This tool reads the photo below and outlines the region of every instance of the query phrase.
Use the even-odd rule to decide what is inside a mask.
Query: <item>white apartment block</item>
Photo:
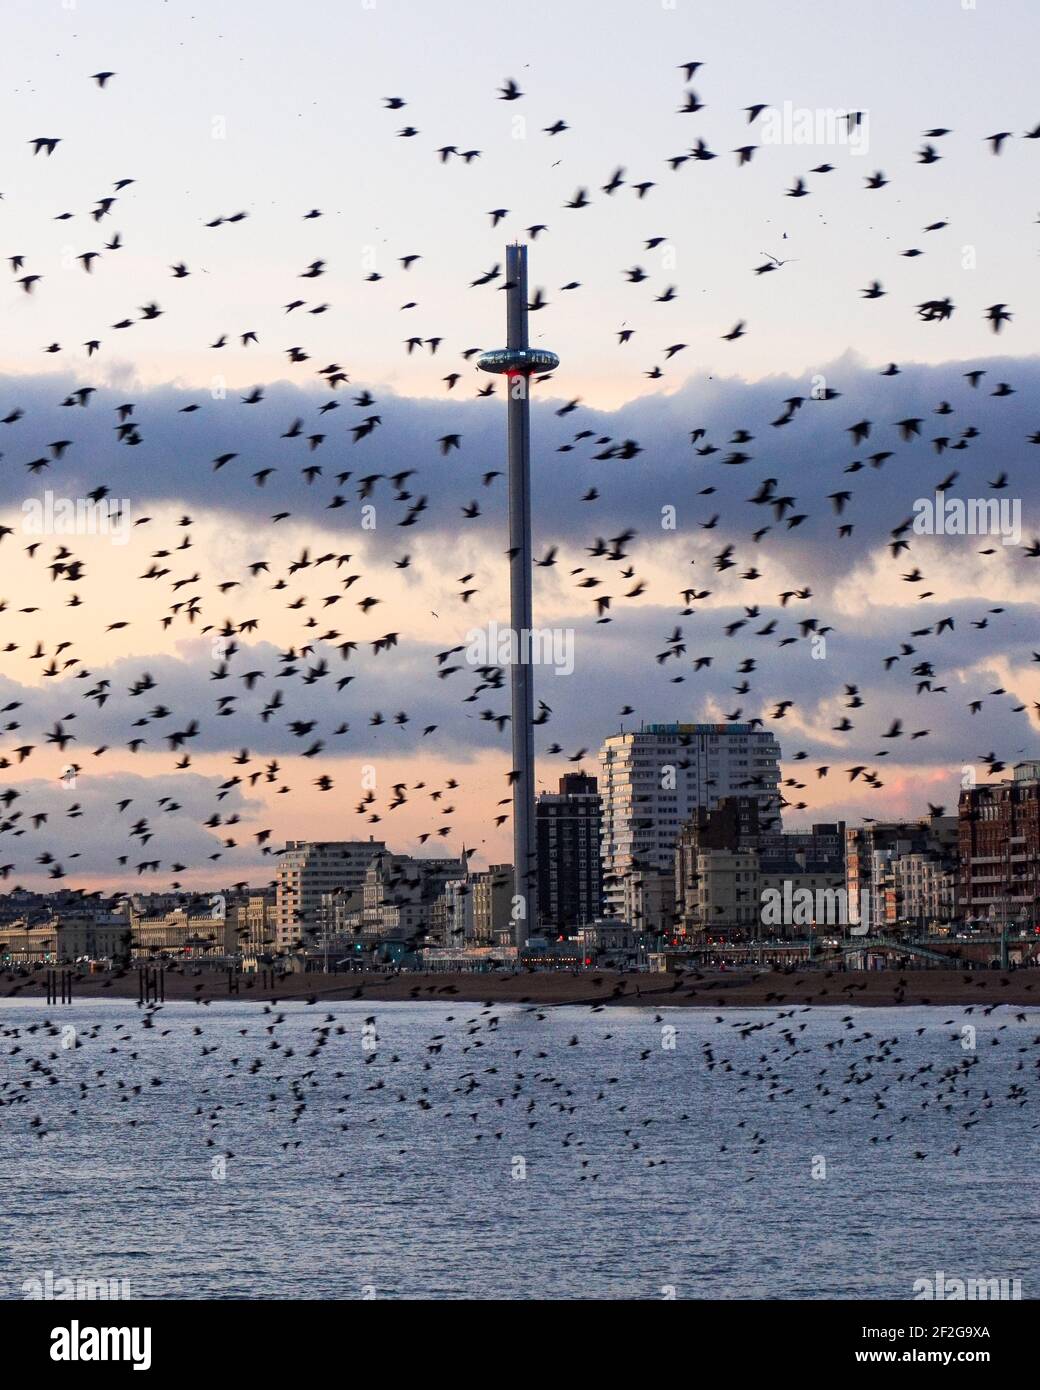
[[[319,927],[322,896],[338,889],[358,892],[364,884],[366,871],[374,857],[387,849],[383,841],[363,841],[317,842],[288,841],[279,861],[276,884],[276,946],[281,951],[308,935],[313,936]]]
[[[445,915],[445,926],[450,928],[456,925],[454,916],[449,922],[449,910],[466,904],[472,921],[472,898],[466,882],[467,866],[465,859],[450,857],[419,858],[407,855],[384,852],[373,858],[366,873],[362,890],[361,932],[367,935],[409,939],[430,933],[439,899]],[[454,885],[451,896],[445,899],[447,885]],[[460,920],[457,924],[464,929],[465,923]]]
[[[676,841],[682,826],[698,808],[714,809],[723,796],[758,796],[760,816],[775,830],[781,829],[779,785],[780,746],[774,735],[745,723],[714,724],[649,724],[636,731],[608,736],[600,751],[599,791],[603,807],[602,852],[605,914],[616,916],[624,913],[624,881],[636,868],[672,873]]]

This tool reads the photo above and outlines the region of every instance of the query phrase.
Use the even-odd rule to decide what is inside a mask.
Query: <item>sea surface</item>
[[[946,1276],[1020,1279],[1024,1298],[1040,1295],[1040,1010],[947,1008],[746,1010],[535,1008],[448,1003],[372,1004],[177,1003],[143,1011],[131,1002],[82,1000],[67,1008],[8,1000],[0,1007],[0,1299],[23,1299],[26,1280],[123,1279],[130,1297],[182,1299],[774,1299],[913,1298],[915,1280]]]

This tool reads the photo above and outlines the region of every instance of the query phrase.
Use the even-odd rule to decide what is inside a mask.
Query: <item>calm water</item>
[[[915,1278],[946,1274],[1020,1278],[1026,1299],[1040,1292],[1037,1065],[1040,1060],[1040,1010],[1000,1009],[986,1018],[953,1008],[728,1012],[567,1008],[545,1011],[427,1003],[384,1006],[366,1038],[371,1005],[168,1004],[146,1020],[134,1004],[86,1000],[64,1009],[17,1001],[0,1006],[0,1298],[19,1298],[25,1278],[125,1277],[132,1298],[660,1298],[668,1285],[681,1298],[910,1298]],[[974,1051],[961,1046],[964,1023],[977,1027]],[[78,1046],[62,1047],[60,1028],[76,1028]]]

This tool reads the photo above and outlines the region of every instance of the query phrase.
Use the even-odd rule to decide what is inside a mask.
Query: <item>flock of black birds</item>
[[[309,784],[321,792],[343,792],[335,776],[337,754],[368,755],[370,738],[380,726],[421,729],[420,745],[441,729],[441,719],[423,712],[423,689],[411,689],[408,711],[359,710],[357,703],[374,659],[391,663],[403,640],[401,631],[380,632],[378,574],[411,569],[412,553],[386,554],[385,530],[369,538],[327,540],[340,517],[305,514],[302,519],[320,529],[322,538],[283,566],[265,557],[265,537],[257,537],[258,557],[236,572],[222,573],[220,551],[200,557],[193,536],[194,517],[185,511],[170,534],[159,536],[144,573],[126,575],[126,582],[150,586],[166,597],[165,607],[156,616],[156,631],[209,636],[218,654],[207,676],[219,691],[208,714],[228,720],[225,747],[240,742],[222,781],[214,778],[211,814],[201,822],[206,830],[223,833],[208,859],[222,870],[238,858],[277,855],[270,825],[253,832],[251,844],[237,838],[241,815],[221,807],[229,796],[256,790],[271,799],[294,790],[282,762],[250,751],[251,732],[273,722],[289,730],[302,758],[313,760]],[[842,391],[835,385],[788,396],[764,429],[749,421],[735,427],[728,438],[711,438],[705,426],[690,424],[691,494],[709,500],[721,487],[706,470],[719,465],[724,471],[753,465],[758,449],[768,455],[770,437],[801,422],[808,431],[807,449],[820,432],[837,427],[846,434],[854,456],[843,471],[849,477],[826,482],[820,496],[798,497],[805,478],[770,476],[757,479],[745,503],[756,522],[745,536],[735,536],[743,515],[714,513],[696,525],[705,534],[724,526],[730,535],[709,558],[721,591],[689,580],[687,570],[668,593],[638,572],[638,529],[629,525],[610,538],[596,535],[593,521],[582,554],[565,558],[563,539],[555,541],[536,561],[541,570],[565,565],[576,592],[591,599],[595,624],[608,624],[643,598],[672,608],[676,619],[655,658],[661,673],[676,670],[669,683],[679,685],[719,660],[716,654],[690,656],[691,629],[700,641],[718,635],[746,644],[733,661],[735,704],[723,717],[765,727],[790,717],[813,719],[787,691],[756,688],[770,648],[786,648],[825,639],[835,629],[812,610],[813,590],[808,584],[790,587],[766,601],[752,588],[737,617],[729,618],[731,603],[741,604],[742,593],[731,588],[738,575],[742,586],[764,579],[769,537],[781,538],[832,508],[835,519],[834,544],[851,537],[861,515],[870,515],[885,505],[888,485],[862,486],[886,468],[885,480],[907,461],[919,464],[926,444],[936,456],[955,455],[961,463],[970,449],[986,452],[986,432],[974,407],[984,394],[997,403],[1016,395],[1014,383],[993,381],[989,368],[970,367],[960,399],[922,402],[916,412],[894,420],[833,420]],[[171,771],[192,768],[193,744],[200,738],[205,711],[182,708],[165,699],[162,684],[147,669],[123,691],[108,676],[91,670],[91,655],[77,637],[93,553],[80,537],[64,537],[56,545],[34,539],[24,548],[41,580],[32,593],[0,601],[0,618],[8,632],[2,649],[7,664],[17,653],[33,676],[68,690],[68,712],[50,727],[34,727],[31,701],[11,699],[0,710],[9,744],[0,753],[0,769],[12,778],[0,794],[0,846],[11,845],[9,854],[0,854],[0,875],[10,883],[21,874],[66,880],[79,852],[70,846],[70,823],[83,817],[83,805],[73,797],[60,816],[35,805],[13,780],[33,772],[33,760],[42,751],[69,759],[61,774],[71,784],[102,772],[105,754],[151,752],[165,744],[171,756]],[[331,514],[390,493],[395,534],[420,535],[432,500],[423,486],[424,471],[451,492],[460,473],[430,472],[419,458],[406,461],[413,466],[373,468],[368,461],[379,449],[380,429],[394,401],[379,400],[369,387],[353,385],[358,369],[333,361],[316,368],[305,343],[286,348],[288,363],[322,387],[308,415],[270,424],[271,453],[284,460],[294,449],[304,454],[298,470],[307,487],[325,495],[323,510]],[[896,702],[911,692],[927,706],[940,701],[940,720],[953,697],[948,680],[955,665],[964,665],[963,646],[967,636],[952,613],[945,613],[893,637],[892,650],[882,663],[891,683],[883,719],[887,726],[871,759],[841,767],[847,780],[878,791],[885,786],[882,761],[901,739],[904,747],[932,733],[934,719],[909,714]],[[101,466],[77,458],[74,422],[81,411],[98,411],[111,389],[77,382],[57,404],[68,412],[70,427],[30,459],[26,445],[37,423],[16,398],[0,408],[3,469],[19,468],[60,488],[63,468],[74,478]],[[128,796],[117,799],[118,815],[125,820],[127,844],[112,858],[112,875],[163,877],[164,886],[183,887],[180,875],[198,867],[144,848],[153,840],[161,842],[163,817],[184,810],[175,796],[158,797],[154,811]],[[493,662],[475,668],[461,657],[465,644],[454,644],[435,654],[430,677],[442,682],[473,677],[459,703],[463,716],[492,726],[498,734],[507,737],[506,670]],[[393,811],[425,794],[438,814],[432,821],[425,816],[414,837],[420,844],[460,834],[452,819],[458,777],[435,786],[401,777],[395,769],[388,794],[367,790],[355,810],[365,828],[385,823]],[[602,481],[579,492],[591,518],[611,486],[611,465],[640,469],[653,478],[639,440],[605,435],[591,425],[575,429],[556,446],[562,461],[577,453],[602,466]],[[720,157],[700,135],[682,153],[660,157],[654,177],[629,178],[626,168],[618,166],[593,197],[588,186],[579,186],[561,216],[631,193],[651,211],[658,181]],[[147,298],[135,314],[119,310],[83,344],[89,361],[104,360],[113,333],[119,336],[177,311],[175,298]],[[921,562],[914,562],[912,518],[900,516],[890,530],[887,546],[903,580],[922,601],[936,598]],[[264,620],[249,612],[262,586],[291,614],[299,637],[289,646],[273,645],[262,665],[255,643],[264,641]],[[114,397],[114,450],[138,448],[147,441],[151,421],[135,402]],[[147,180],[119,176],[85,214],[92,226],[114,223],[124,196],[148,196]],[[830,694],[842,711],[824,739],[838,763],[842,742],[857,727],[849,713],[867,705],[859,684],[845,683]],[[15,282],[28,297],[39,298],[52,292],[50,267],[36,264],[24,248],[9,248],[7,257]],[[116,707],[126,710],[128,736],[121,749],[83,735],[83,703],[108,717]],[[29,136],[27,158],[44,157],[54,169],[55,189],[60,192],[62,160],[75,158],[76,134]],[[53,643],[36,640],[30,651],[23,635],[35,615],[57,603],[72,610],[66,639]],[[968,690],[964,705],[976,714],[989,699],[1008,697],[998,708],[998,721],[1018,714],[1032,730],[1031,710],[1004,687]],[[701,61],[678,64],[684,83],[678,111],[683,129],[707,107],[690,84],[705,82]],[[796,176],[780,197],[826,196],[828,178],[838,171],[826,161]],[[939,298],[932,293],[906,310],[925,324],[940,325],[962,310],[951,293]],[[100,248],[87,248],[77,254],[84,273],[100,280],[111,258],[126,248],[117,230]],[[915,164],[931,166],[955,149],[954,132],[941,126],[927,128]],[[214,456],[211,469],[227,481],[226,507],[234,509],[236,490],[249,485],[235,467],[241,453],[229,448]],[[1016,329],[1015,310],[1004,302],[967,308],[995,335]],[[452,351],[446,334],[423,332],[404,337],[403,352],[443,359]],[[139,623],[114,612],[103,625],[106,633],[126,631],[130,648],[147,653],[150,636]],[[463,430],[448,430],[428,443],[432,458],[461,462],[465,455]],[[297,323],[300,312],[323,316],[335,307],[289,294],[278,306],[279,321]],[[250,212],[245,209],[200,218],[215,235],[243,235]],[[465,623],[487,577],[469,571],[458,578],[458,614]],[[430,154],[441,164],[472,164],[486,153],[460,141],[435,147]],[[1011,145],[1040,138],[1038,126],[1020,134],[1005,130],[984,136],[993,156],[1007,158]],[[294,716],[294,704],[307,686],[327,691],[326,718]],[[407,112],[397,138],[417,141],[423,132],[405,96],[384,98],[386,112]],[[480,348],[467,346],[458,351],[459,362],[443,378],[447,396],[458,391]],[[222,351],[236,342],[243,353],[261,340],[259,328],[244,327],[220,335],[208,348]],[[884,199],[905,175],[878,170],[865,177],[864,196]],[[807,809],[800,767],[783,781],[784,804],[796,812]],[[756,278],[780,272],[794,274],[798,258],[762,252],[766,259],[752,269]],[[575,135],[565,118],[557,116],[539,129],[551,150]],[[504,773],[501,797],[483,821],[500,826],[507,821],[512,772]],[[332,256],[299,263],[294,279],[318,280],[331,270]],[[819,762],[802,748],[788,755],[793,763],[814,761],[816,783],[839,770],[828,756]],[[928,494],[951,494],[962,473],[957,466],[921,487]],[[543,747],[539,756],[579,763],[589,750],[584,746],[572,752],[554,740]],[[176,409],[186,436],[197,413],[208,409],[204,393]],[[506,289],[499,263],[471,280],[471,289]],[[529,100],[519,83],[509,78],[490,99],[519,104]],[[991,777],[1005,771],[1011,754],[992,751],[976,756]],[[458,528],[483,515],[480,502],[474,498],[453,508]],[[1004,606],[981,606],[971,628],[993,628],[1005,612]],[[118,86],[118,73],[102,70],[89,77],[106,101]],[[262,384],[238,396],[242,408],[263,410],[268,399]],[[116,498],[111,485],[101,476],[85,495],[101,506]],[[172,259],[164,275],[179,284],[196,272],[184,259]],[[263,489],[284,464],[267,463],[252,472],[251,484]],[[619,271],[619,285],[638,285],[650,277],[637,263]],[[1040,557],[1040,540],[1019,545],[1026,583],[1033,577],[1027,561]],[[678,305],[672,312],[683,315],[680,287],[667,284],[653,300]],[[723,338],[731,346],[750,333],[749,318],[738,317]],[[302,520],[298,511],[283,508],[271,514],[268,535],[276,534],[279,523]],[[755,132],[768,106],[757,100],[745,107],[748,130]],[[662,362],[670,363],[690,346],[679,336],[661,349]],[[398,258],[402,280],[423,260],[422,252],[411,250]],[[749,142],[733,151],[741,168],[758,156],[763,147]],[[553,408],[560,423],[585,410],[577,398]],[[0,525],[0,561],[6,547],[18,545],[17,525]],[[928,240],[942,235],[951,224],[938,215],[921,230]],[[508,208],[489,209],[492,225],[508,231],[513,215]],[[1003,468],[985,484],[994,493],[1007,492],[1012,480]],[[315,598],[296,589],[299,582],[324,578],[326,592]],[[726,619],[715,633],[712,606],[704,601],[726,597]],[[873,301],[886,295],[881,279],[869,277],[862,296]],[[524,230],[531,240],[552,235],[549,222],[532,221]],[[624,703],[617,714],[660,718],[662,712]],[[617,332],[619,349],[632,343],[637,332],[627,323]],[[72,364],[64,344],[54,341],[43,350]],[[488,490],[503,476],[501,469],[485,469],[481,481]],[[549,306],[543,289],[535,289],[530,309],[538,312]],[[548,725],[555,711],[543,700],[535,723]],[[318,222],[324,212],[316,205],[300,212],[304,222]],[[644,249],[651,252],[667,240],[656,232],[645,237]],[[154,525],[150,516],[135,516],[132,529],[136,534]],[[240,601],[249,606],[229,617],[216,606]],[[346,429],[337,426],[335,412],[346,406],[352,415]],[[495,381],[474,388],[478,398],[495,396]],[[899,363],[891,362],[880,374],[888,380],[901,375]],[[660,362],[643,369],[651,380],[665,375]],[[848,130],[855,130],[863,113],[851,112],[845,118]],[[18,393],[17,377],[3,382],[5,393]],[[994,555],[1002,549],[997,541],[983,548],[982,555]],[[84,214],[62,211],[58,220],[82,219]],[[924,254],[919,246],[902,253],[911,260]],[[602,730],[590,730],[589,744],[595,747]],[[331,453],[338,460],[329,467],[318,460]],[[366,277],[370,282],[385,278],[375,269]],[[401,308],[412,312],[418,302],[410,298]],[[565,292],[581,288],[575,280],[562,287]],[[1027,441],[1040,444],[1040,428]],[[352,467],[339,466],[345,452]],[[355,726],[367,719],[364,733]]]
[[[686,1079],[673,1113],[661,1113],[660,1079],[619,1101],[622,1077],[647,1075],[669,1065],[658,1031],[676,1017],[647,1011],[635,1050],[612,1029],[605,996],[564,1044],[536,1030],[551,1017],[547,1006],[524,1004],[525,1042],[498,1005],[461,1006],[424,1039],[419,1060],[379,1038],[363,1005],[325,1014],[300,1033],[301,1008],[276,1002],[242,1010],[238,1025],[205,1018],[210,1000],[198,998],[189,1037],[183,1006],[141,1005],[137,1017],[79,1019],[70,1045],[64,1019],[35,1007],[28,1022],[14,1012],[0,1026],[0,1130],[58,1155],[68,1130],[96,1112],[134,1132],[162,1127],[165,1094],[182,1087],[191,1107],[201,1157],[235,1164],[272,1163],[265,1137],[289,1160],[307,1142],[320,1152],[364,1134],[364,1151],[408,1161],[434,1122],[484,1150],[497,1148],[503,1178],[533,1130],[556,1151],[553,1180],[614,1187],[629,1160],[651,1170],[685,1162],[677,1132],[704,1137],[689,1096],[721,1095],[739,1116],[732,1129],[709,1135],[719,1169],[744,1182],[769,1182],[782,1131],[770,1118],[781,1111],[825,1126],[849,1107],[863,1117],[871,1145],[897,1150],[915,1163],[964,1160],[977,1136],[1021,1123],[1040,1061],[1028,1013],[990,1020],[995,1004],[952,1010],[927,1058],[915,1043],[927,1030],[888,1020],[868,1027],[851,1013],[807,1038],[809,1008],[773,998],[751,1018],[714,1018],[712,1036],[678,1051],[684,1070],[696,1056],[697,1085]],[[226,719],[237,744],[200,825],[215,836],[210,873],[253,857],[276,860],[272,825],[239,836],[240,812],[224,804],[238,793],[276,798],[294,790],[280,759],[250,751],[251,732],[282,725],[310,763],[309,785],[339,801],[338,755],[368,756],[380,728],[421,730],[419,746],[442,728],[424,707],[424,689],[401,689],[409,708],[389,713],[354,705],[375,662],[392,663],[408,635],[380,631],[379,566],[406,571],[414,560],[399,539],[394,554],[376,553],[385,533],[328,540],[345,508],[385,498],[395,518],[391,535],[421,537],[436,481],[444,485],[457,529],[485,514],[476,497],[458,505],[449,468],[465,460],[463,428],[428,439],[429,458],[393,462],[378,455],[384,414],[394,408],[337,360],[316,368],[305,341],[284,349],[301,380],[320,386],[307,413],[270,423],[271,457],[245,479],[243,450],[225,449],[210,461],[234,510],[236,488],[265,488],[297,450],[299,475],[332,516],[279,508],[257,540],[257,559],[226,573],[219,550],[201,555],[187,510],[159,536],[143,573],[124,576],[163,595],[155,632],[205,636],[213,642],[211,716]],[[177,705],[147,668],[123,690],[96,665],[80,636],[95,542],[34,540],[24,548],[40,578],[34,592],[0,600],[0,648],[6,665],[18,655],[46,684],[68,690],[68,713],[40,728],[28,698],[0,706],[6,747],[0,750],[0,878],[30,875],[63,882],[79,857],[74,826],[87,816],[74,790],[59,815],[35,803],[16,781],[53,753],[68,761],[61,778],[72,787],[104,770],[104,756],[163,749],[173,773],[192,769],[207,711]],[[860,518],[888,504],[886,486],[866,483],[887,477],[926,449],[964,461],[968,450],[986,454],[982,395],[998,403],[1015,395],[988,367],[970,366],[957,401],[928,401],[899,419],[833,419],[842,390],[809,388],[776,404],[775,418],[735,424],[727,438],[690,421],[691,492],[710,500],[720,489],[711,469],[751,466],[771,439],[801,423],[807,450],[817,433],[838,427],[855,456],[816,496],[809,476],[766,476],[751,484],[752,525],[738,536],[747,514],[716,512],[697,524],[732,536],[708,560],[720,585],[763,579],[768,542],[806,525],[818,512],[836,518],[829,544],[847,541]],[[834,766],[800,748],[783,785],[783,805],[802,812],[803,764],[813,763],[816,783],[839,771],[846,781],[880,791],[884,758],[932,732],[932,721],[898,703],[947,699],[967,635],[951,613],[895,636],[885,663],[884,741],[869,762],[844,759],[838,751],[867,703],[860,685],[842,680],[833,727]],[[586,544],[572,549],[562,536],[537,559],[540,570],[566,569],[574,590],[592,600],[592,621],[605,625],[645,596],[673,610],[654,663],[673,686],[711,668],[717,656],[690,652],[691,630],[704,643],[719,594],[690,576],[684,553],[679,581],[666,592],[639,572],[637,527],[604,538],[590,519]],[[785,690],[756,688],[770,651],[826,638],[834,629],[814,611],[808,583],[751,599],[716,635],[750,641],[734,657],[734,709],[724,715],[760,727],[783,722],[799,702]],[[34,413],[15,398],[0,403],[0,467],[61,485],[62,467],[103,470],[78,460],[75,420],[112,400],[114,450],[140,448],[150,438],[149,410],[77,379],[57,404],[72,422],[61,438],[30,446]],[[162,879],[162,887],[207,867],[147,851],[163,839],[163,820],[183,811],[182,800],[166,793],[149,806],[122,794],[114,801],[126,843],[114,845],[108,878]],[[438,783],[401,775],[401,754],[393,754],[389,791],[366,790],[352,810],[366,833],[420,798],[428,808],[413,837],[421,845],[460,835],[455,816],[463,777]],[[645,447],[637,439],[604,434],[578,398],[554,407],[561,470],[576,456],[601,466],[602,480],[575,493],[591,510],[611,492],[611,466],[646,469]],[[740,168],[761,164],[760,144],[713,151],[706,135],[632,179],[622,165],[594,190],[579,184],[559,216],[629,195],[652,212],[655,188],[729,153]],[[431,685],[469,679],[460,713],[507,735],[506,669],[494,663],[472,668],[454,641],[431,660]],[[964,307],[928,288],[906,320],[937,326],[969,312],[985,333],[1018,328],[1014,307],[998,302]],[[425,331],[402,337],[402,353],[446,364],[445,398],[455,402],[480,350]],[[82,345],[88,362],[104,361],[113,336],[177,313],[175,285],[135,310],[115,309]],[[264,308],[277,324],[336,312],[333,304],[299,297],[334,267],[329,258],[301,259],[284,294]],[[891,559],[922,601],[936,598],[921,562],[915,559],[912,519],[896,516],[887,541]],[[299,635],[263,658],[264,619],[251,615],[262,585],[292,615]],[[59,212],[98,227],[117,218],[123,196],[148,196],[147,179],[117,177],[85,213]],[[24,248],[9,247],[12,282],[34,303],[54,288],[49,265],[37,265]],[[264,556],[270,538],[284,522],[313,524],[320,538],[283,565]],[[128,736],[121,749],[80,734],[90,714],[125,709]],[[705,109],[700,61],[679,64],[684,80],[676,112],[684,127]],[[28,137],[27,157],[53,161],[56,191],[63,159],[75,157],[76,134]],[[101,282],[111,258],[129,248],[118,230],[76,257],[86,274]],[[827,197],[829,162],[778,183],[777,197]],[[54,603],[70,610],[67,637],[53,644],[23,634]],[[997,720],[1023,715],[1031,731],[1030,709],[1004,688],[961,691],[978,714],[985,701],[1007,697]],[[385,112],[406,112],[386,140],[420,141],[422,118],[402,96],[384,98]],[[656,382],[690,345],[691,323],[640,370]],[[953,147],[952,131],[936,125],[925,130],[915,165],[934,165]],[[200,220],[215,235],[246,235],[250,210],[207,211]],[[104,629],[147,653],[151,636],[128,616],[105,613]],[[565,1067],[590,1041],[619,1043],[610,1068]],[[440,165],[470,165],[488,158],[465,139],[429,151]],[[243,326],[206,344],[213,351],[249,351],[269,330]],[[468,571],[457,578],[460,624],[493,576]],[[1012,142],[1040,139],[1040,127],[985,135],[992,156],[1006,158]],[[500,263],[476,274],[460,293],[507,289]],[[864,197],[885,198],[901,176],[878,169],[865,176]],[[798,258],[762,250],[754,280],[797,266]],[[326,692],[326,715],[306,718],[297,706],[306,687]],[[562,115],[539,128],[553,151],[575,132]],[[589,752],[550,741],[539,755],[577,765]],[[513,770],[504,773],[501,797],[483,820],[507,822]],[[183,1044],[191,1067],[170,1072],[160,1038]],[[618,269],[621,292],[651,279],[638,262]],[[682,286],[666,284],[652,298],[682,316]],[[754,329],[736,306],[725,355]],[[179,284],[198,272],[175,253],[162,275]],[[238,406],[263,411],[270,401],[263,384],[240,394]],[[176,407],[186,438],[206,394]],[[490,99],[519,104],[529,99],[508,77]],[[626,351],[639,332],[627,306],[616,346]],[[965,1020],[986,1018],[977,1049],[964,1049]],[[991,777],[1007,769],[1011,753],[977,755]],[[97,505],[119,493],[100,475],[86,495]],[[88,77],[107,101],[119,73],[100,71]],[[424,254],[411,249],[397,259],[399,279],[410,276]],[[1005,613],[1003,605],[980,611],[971,626],[988,629]],[[921,488],[951,494],[959,467]],[[861,292],[875,302],[887,295],[872,269]],[[492,227],[511,231],[513,211],[487,209]],[[1017,550],[1028,582],[1040,540]],[[0,567],[19,527],[0,523]],[[552,235],[551,222],[532,221],[523,230],[531,241]],[[744,109],[753,134],[768,105],[755,101]],[[668,240],[648,226],[643,258]],[[1004,468],[985,486],[1006,493],[1012,480]],[[274,1127],[259,1134],[249,1122],[262,1108]],[[938,238],[950,227],[944,216],[920,230]],[[349,1186],[358,1174],[350,1166],[327,1171]],[[619,717],[662,717],[620,703]],[[60,342],[40,346],[76,368]],[[484,467],[481,482],[488,491],[504,476]],[[534,723],[550,724],[554,711],[544,699]],[[229,1133],[243,1133],[251,1152],[230,1147]],[[309,597],[296,586],[313,581],[329,592]],[[545,290],[536,288],[532,312],[549,308]],[[473,387],[476,397],[496,396],[494,381]],[[879,374],[888,381],[903,374],[893,361]],[[301,221],[322,219],[317,206],[301,211]],[[150,516],[133,519],[133,530],[155,525]],[[17,377],[3,379],[2,390],[17,393]],[[909,261],[924,254],[919,246],[902,253]]]
[[[748,1017],[643,1011],[640,1023],[611,1017],[606,981],[594,977],[589,991],[603,1000],[558,1013],[533,1003],[504,1020],[500,1004],[455,1005],[453,984],[425,990],[434,1012],[399,1029],[395,1007],[379,1022],[364,1003],[322,1013],[316,995],[304,1003],[217,1004],[200,997],[193,1004],[139,1005],[137,1018],[78,1016],[76,1029],[38,1004],[0,1027],[5,1062],[0,1084],[0,1130],[30,1139],[33,1155],[61,1156],[67,1137],[97,1116],[115,1149],[153,1144],[157,1126],[197,1144],[198,1161],[225,1160],[221,1175],[252,1182],[263,1171],[269,1190],[288,1176],[278,1168],[304,1146],[329,1179],[352,1188],[378,1164],[459,1163],[467,1146],[494,1150],[479,1161],[492,1182],[505,1182],[516,1156],[538,1154],[532,1180],[602,1184],[617,1192],[632,1164],[651,1169],[703,1165],[694,1148],[709,1158],[715,1182],[775,1181],[780,1154],[789,1165],[791,1142],[828,1146],[840,1132],[847,1140],[831,1156],[843,1185],[860,1180],[866,1150],[892,1145],[886,1163],[972,1161],[971,1145],[981,1140],[987,1152],[1040,1127],[1029,1109],[1040,1052],[1035,1010],[995,1013],[997,1003],[960,1007],[923,1026],[919,1009],[906,1018],[777,1004]],[[457,1152],[449,1161],[430,1132],[433,1124]],[[328,1168],[345,1143],[356,1162]],[[707,1127],[702,1104],[717,1118]]]

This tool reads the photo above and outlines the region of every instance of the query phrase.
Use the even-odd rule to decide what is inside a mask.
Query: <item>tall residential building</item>
[[[970,920],[989,916],[999,921],[1019,921],[1034,927],[1040,919],[1040,760],[1016,764],[1011,780],[961,790],[958,811],[959,913]]]
[[[600,853],[602,806],[595,778],[579,772],[561,776],[557,793],[541,793],[536,804],[539,888],[537,897],[543,929],[570,934],[572,929],[595,921],[602,912],[602,867]]]
[[[316,936],[319,926],[322,895],[332,893],[335,889],[360,890],[364,882],[366,870],[374,857],[387,848],[382,841],[363,841],[311,842],[289,841],[280,857],[276,881],[276,945],[279,950],[289,949],[296,941]]]
[[[640,730],[608,736],[600,751],[601,776],[599,788],[603,804],[602,856],[604,876],[604,912],[619,916],[624,909],[625,879],[638,870],[673,872],[675,847],[681,828],[699,809],[714,809],[722,798],[741,796],[755,798],[759,826],[767,831],[781,829],[779,782],[780,745],[774,736],[747,723],[697,724],[645,724]]]

